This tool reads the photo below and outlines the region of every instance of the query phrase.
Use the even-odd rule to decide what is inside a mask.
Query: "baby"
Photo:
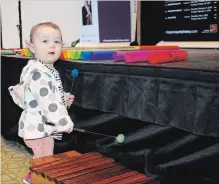
[[[49,22],[38,24],[31,29],[30,40],[27,44],[27,46],[34,55],[35,59],[29,61],[27,65],[23,69],[20,78],[20,83],[15,86],[9,87],[9,91],[15,103],[23,109],[19,122],[19,126],[18,135],[23,138],[26,145],[33,150],[34,158],[43,157],[53,155],[54,143],[54,138],[62,139],[61,138],[63,132],[69,133],[73,131],[73,127],[74,125],[67,111],[67,106],[71,106],[74,100],[74,96],[66,93],[64,93],[61,80],[58,72],[53,65],[59,58],[62,50],[62,37],[60,28],[56,24]],[[26,184],[31,184],[31,175],[30,171],[23,181]]]

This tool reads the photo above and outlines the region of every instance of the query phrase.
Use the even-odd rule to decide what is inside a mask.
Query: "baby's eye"
[[[48,40],[43,40],[43,43],[48,43]]]
[[[58,41],[55,41],[56,44],[60,44],[62,42]]]

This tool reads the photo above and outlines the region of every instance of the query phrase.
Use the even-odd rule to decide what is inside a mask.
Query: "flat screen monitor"
[[[219,1],[213,1],[202,0],[198,1],[180,1],[146,2],[141,2],[141,9],[141,35],[144,43],[152,43],[158,45],[177,45],[183,48],[219,48]]]
[[[164,19],[164,41],[219,41],[219,7],[218,9],[219,1],[165,1],[164,12],[165,10]]]

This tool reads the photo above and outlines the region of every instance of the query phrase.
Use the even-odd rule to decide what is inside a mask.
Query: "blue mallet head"
[[[77,69],[73,69],[71,73],[72,78],[73,77],[77,77],[79,74],[78,70]]]

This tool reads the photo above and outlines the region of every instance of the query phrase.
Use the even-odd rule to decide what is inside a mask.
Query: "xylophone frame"
[[[106,157],[96,152],[81,154],[75,151],[71,151],[59,154],[51,156],[32,160],[30,164],[31,164],[30,169],[32,173],[32,184],[88,184],[92,183],[97,184],[106,184],[110,183],[115,184],[159,184],[159,181],[155,181],[152,179],[136,171],[131,170],[120,164],[115,162],[113,159]]]

